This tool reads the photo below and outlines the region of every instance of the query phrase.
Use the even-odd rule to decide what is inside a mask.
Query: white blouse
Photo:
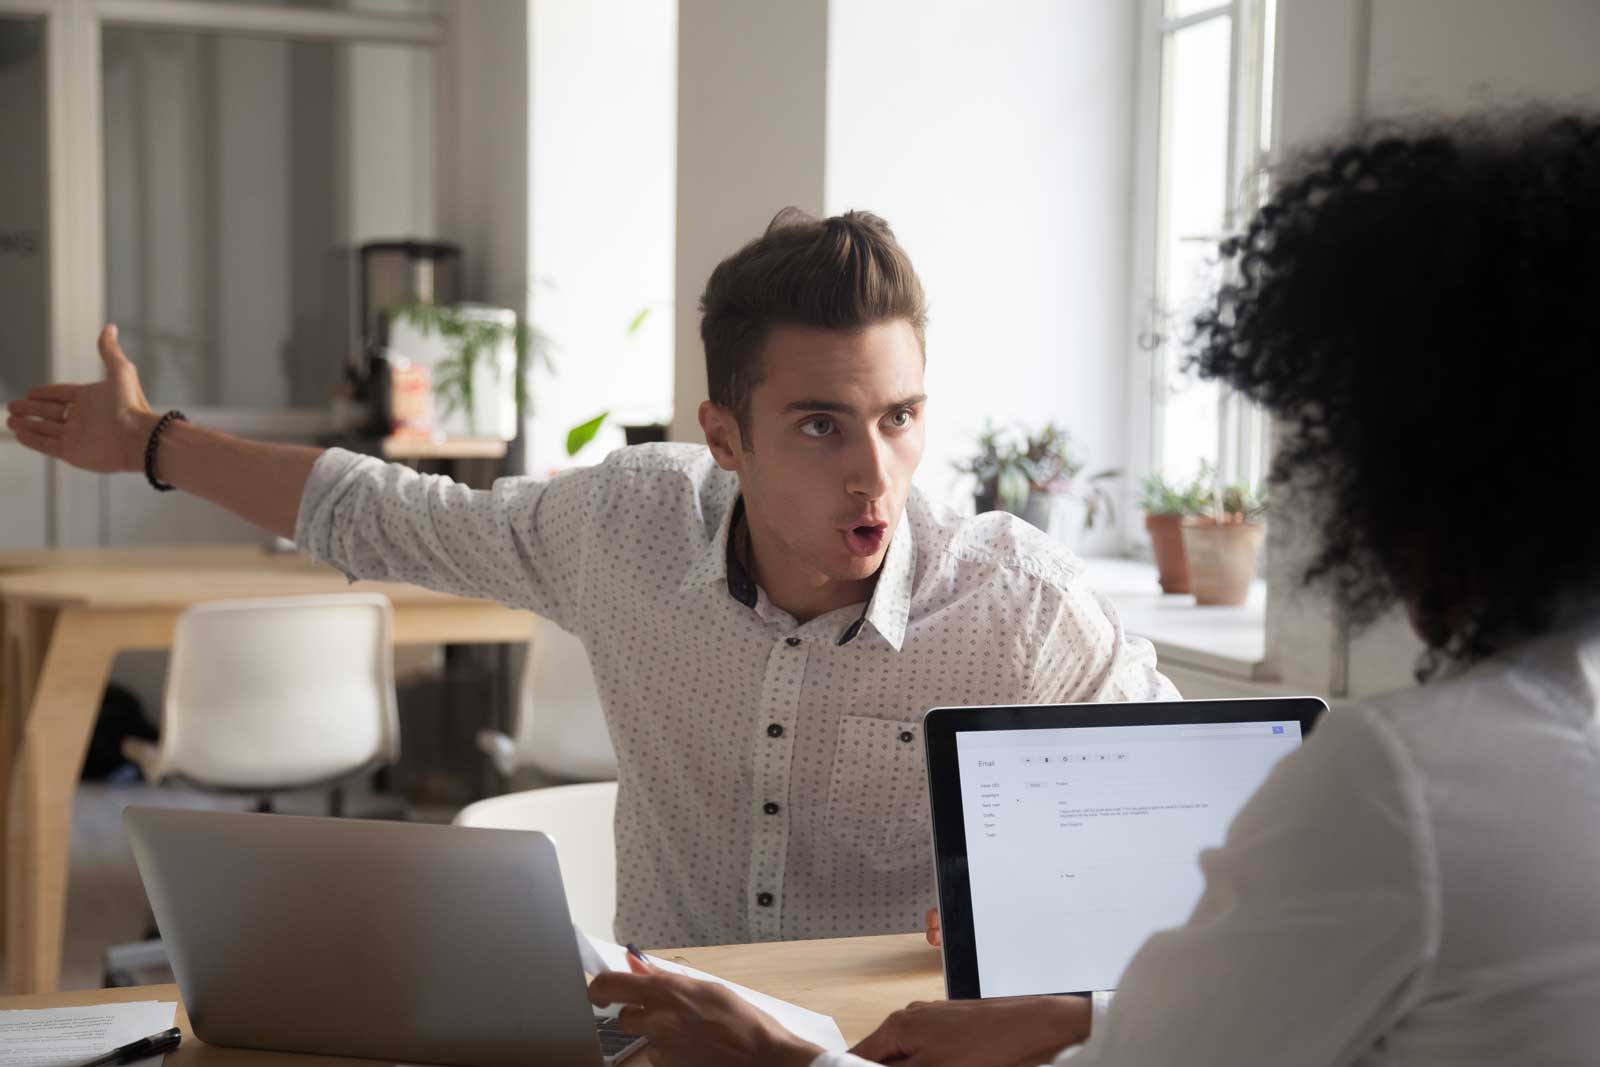
[[[1210,1065],[1455,1067],[1600,1063],[1600,687],[1600,621],[1533,642],[1443,681],[1330,712],[1301,749],[1283,761],[1234,822],[1223,846],[1202,855],[1207,890],[1186,925],[1152,936],[1130,964],[1117,995],[1085,1044],[1061,1053],[1057,1065]],[[855,1067],[866,1062],[846,1054],[826,1054],[812,1067]]]

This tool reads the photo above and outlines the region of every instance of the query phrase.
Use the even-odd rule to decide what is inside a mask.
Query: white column
[[[824,206],[828,0],[681,0],[679,10],[676,302],[674,411],[671,434],[675,441],[701,441],[695,413],[707,394],[698,302],[708,276],[718,262],[757,235],[780,208],[791,204],[819,214]]]

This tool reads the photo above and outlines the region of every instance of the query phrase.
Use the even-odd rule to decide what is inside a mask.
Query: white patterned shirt
[[[357,578],[407,582],[534,611],[580,637],[588,650],[619,764],[617,935],[644,945],[671,947],[917,931],[935,897],[920,718],[931,707],[946,705],[1163,699],[1177,696],[1146,641],[1124,635],[1111,605],[1082,585],[1080,560],[1033,528],[1003,513],[958,520],[913,491],[888,549],[871,600],[800,623],[770,602],[729,552],[730,528],[741,509],[738,481],[698,445],[650,445],[616,451],[604,463],[547,480],[508,477],[485,491],[334,449],[320,457],[304,490],[296,530],[298,544]]]

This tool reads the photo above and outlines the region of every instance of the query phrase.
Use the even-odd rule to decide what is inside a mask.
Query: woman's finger
[[[618,1022],[624,1031],[643,1037],[650,1038],[654,1037],[652,1013],[647,1009],[634,1005],[630,1005],[623,1008],[618,1014]]]
[[[33,388],[25,395],[25,399],[36,401],[52,401],[60,403],[71,402],[75,400],[78,393],[83,387],[76,384],[57,383],[44,385]]]
[[[888,1018],[874,1031],[850,1050],[855,1055],[874,1062],[883,1062],[893,1057],[900,1057],[909,1052],[900,1038],[900,1012]]]

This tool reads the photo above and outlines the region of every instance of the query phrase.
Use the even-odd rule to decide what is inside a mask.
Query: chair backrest
[[[581,641],[544,618],[536,624],[522,678],[520,711],[514,739],[514,762],[562,779],[586,781],[616,780],[616,760],[589,659]]]
[[[187,609],[178,621],[169,667],[157,774],[179,774],[203,785],[242,790],[290,788],[328,783],[368,765],[394,761],[400,751],[393,668],[391,608],[387,598],[374,593],[211,602]]]
[[[574,925],[591,935],[613,941],[616,886],[614,823],[617,788],[615,781],[549,787],[503,795],[471,804],[458,813],[453,823],[460,826],[543,831],[555,841],[566,896]]]

